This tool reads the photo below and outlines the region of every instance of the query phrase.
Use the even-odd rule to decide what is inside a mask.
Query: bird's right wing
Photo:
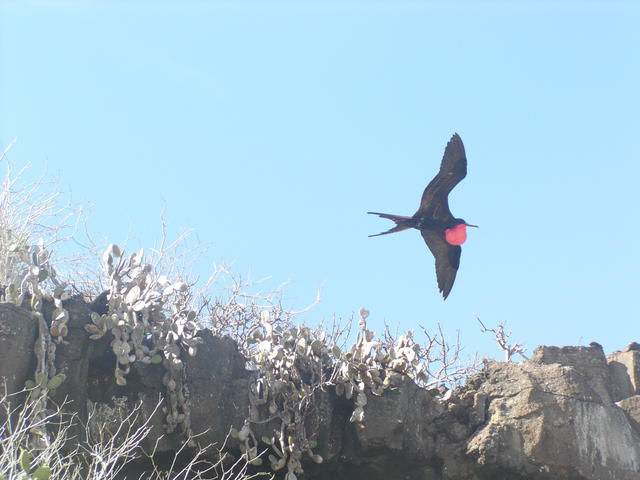
[[[459,135],[456,132],[449,141],[445,149],[439,172],[427,186],[424,191],[421,200],[420,206],[415,215],[440,218],[452,217],[448,205],[448,196],[452,189],[466,176],[467,170],[467,161],[463,143]]]
[[[428,247],[435,258],[435,264],[437,280],[439,289],[445,300],[450,292],[454,283],[459,265],[462,247],[448,244],[443,236],[434,231],[426,230],[421,230],[421,233]]]

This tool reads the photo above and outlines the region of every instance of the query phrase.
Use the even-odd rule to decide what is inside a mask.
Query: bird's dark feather
[[[394,227],[386,231],[379,233],[380,234],[369,235],[369,237],[374,237],[397,232],[402,231],[415,226],[415,220],[411,217],[402,216],[377,212],[366,212],[369,214],[374,214],[380,217],[392,220],[397,224]]]
[[[427,186],[423,193],[418,211],[414,214],[413,218],[424,218],[426,217],[447,222],[451,221],[454,218],[449,209],[448,202],[448,195],[455,186],[466,176],[467,170],[467,161],[463,144],[460,137],[457,133],[452,136],[445,149],[439,172]]]
[[[461,253],[461,247],[448,244],[445,239],[443,233],[429,230],[421,230],[421,234],[428,247],[435,258],[435,266],[438,285],[440,291],[445,299],[446,299],[450,292],[454,283],[459,265]]]
[[[449,209],[448,202],[448,196],[452,189],[467,175],[467,162],[464,147],[459,134],[454,134],[449,141],[445,149],[439,172],[427,186],[423,193],[419,209],[412,217],[408,217],[374,212],[367,212],[394,221],[396,225],[389,230],[373,236],[383,235],[411,228],[419,229],[424,240],[435,259],[435,264],[438,287],[444,298],[448,297],[455,280],[460,261],[461,249],[460,245],[451,245],[446,240],[446,230],[465,222],[461,219],[454,218]]]

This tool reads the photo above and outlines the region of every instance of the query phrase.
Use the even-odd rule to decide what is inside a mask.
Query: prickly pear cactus
[[[413,340],[411,332],[399,337],[395,343],[389,344],[375,339],[375,334],[367,328],[368,311],[363,308],[360,312],[359,331],[356,340],[348,350],[344,351],[327,338],[327,332],[314,330],[304,326],[274,327],[267,311],[262,312],[260,328],[255,329],[251,338],[250,363],[256,368],[258,375],[250,390],[250,409],[249,416],[240,430],[233,432],[240,442],[240,449],[248,461],[256,464],[263,461],[258,455],[259,442],[255,438],[252,425],[275,421],[277,426],[271,435],[261,437],[261,444],[270,451],[266,456],[272,471],[286,470],[285,479],[294,480],[304,472],[302,462],[305,457],[319,464],[324,458],[313,452],[317,441],[305,430],[305,419],[314,407],[317,400],[316,391],[333,388],[338,395],[353,401],[353,410],[350,421],[360,423],[365,422],[365,410],[368,395],[382,395],[389,386],[392,374],[403,374],[420,381],[427,380],[427,366],[423,363],[424,353]]]
[[[17,479],[22,480],[48,480],[51,475],[51,468],[45,465],[33,465],[33,456],[28,450],[21,448],[20,451],[19,464],[22,471]]]
[[[147,364],[162,364],[166,370],[163,381],[167,394],[167,403],[163,409],[166,421],[165,430],[171,434],[179,424],[186,436],[191,437],[190,412],[182,355],[187,354],[193,356],[197,353],[197,346],[201,341],[197,336],[197,314],[190,308],[191,296],[189,285],[181,281],[173,282],[163,275],[157,275],[150,264],[144,262],[144,250],[126,256],[117,245],[110,245],[103,257],[105,272],[109,279],[108,312],[102,315],[92,314],[91,323],[85,327],[91,339],[97,340],[108,332],[112,334],[111,348],[116,358],[114,369],[115,382],[119,385],[126,385],[126,378],[132,364],[137,361]]]
[[[31,398],[36,399],[35,414],[37,418],[45,418],[47,393],[58,388],[65,379],[65,373],[57,372],[54,363],[55,359],[56,345],[62,342],[68,333],[67,323],[68,313],[61,303],[67,299],[66,285],[57,280],[56,272],[51,263],[51,254],[45,246],[44,240],[40,239],[36,245],[29,245],[27,241],[19,238],[9,229],[1,229],[0,234],[0,243],[4,247],[0,266],[3,284],[0,290],[0,301],[7,301],[29,309],[38,326],[38,334],[34,347],[37,362],[33,380],[27,380],[25,385],[30,391]],[[46,323],[42,312],[44,300],[53,301],[54,309],[50,325]],[[45,440],[47,433],[42,427],[37,434]]]

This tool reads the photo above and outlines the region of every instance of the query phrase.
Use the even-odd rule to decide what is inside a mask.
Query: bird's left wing
[[[445,300],[450,292],[454,283],[459,265],[461,253],[461,246],[453,245],[448,244],[443,236],[436,232],[428,230],[421,230],[421,233],[428,247],[435,258],[435,264],[437,280],[439,289]]]
[[[464,146],[460,136],[456,133],[450,139],[445,149],[439,172],[426,187],[422,196],[420,206],[415,215],[424,216],[428,216],[442,219],[448,217],[454,218],[449,211],[448,202],[448,196],[452,189],[466,176],[467,170],[467,161]]]

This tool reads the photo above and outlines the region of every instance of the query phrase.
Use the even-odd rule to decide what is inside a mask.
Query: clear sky
[[[15,164],[31,162],[33,171],[55,173],[77,202],[95,205],[88,227],[95,237],[118,243],[130,234],[138,245],[151,245],[158,239],[160,210],[166,204],[166,217],[173,229],[191,228],[212,247],[195,268],[205,278],[213,261],[232,263],[234,271],[257,278],[272,276],[271,286],[290,280],[284,295],[284,305],[296,310],[314,300],[317,287],[322,287],[322,302],[302,318],[310,323],[335,315],[347,317],[364,305],[371,311],[370,325],[379,332],[384,320],[403,329],[442,324],[450,336],[459,329],[468,352],[501,356],[489,337],[480,333],[474,314],[490,325],[506,320],[514,338],[531,348],[539,344],[572,345],[598,341],[610,352],[640,338],[639,313],[640,153],[640,3],[633,1],[242,1],[148,1],[0,0],[0,146],[20,137],[9,156]],[[445,144],[454,132],[461,134],[468,156],[468,175],[449,197],[453,214],[481,227],[470,231],[451,296],[444,302],[437,290],[433,260],[417,230],[374,238],[366,236],[392,227],[389,221],[365,214],[370,210],[412,216],[426,184],[437,172]]]

